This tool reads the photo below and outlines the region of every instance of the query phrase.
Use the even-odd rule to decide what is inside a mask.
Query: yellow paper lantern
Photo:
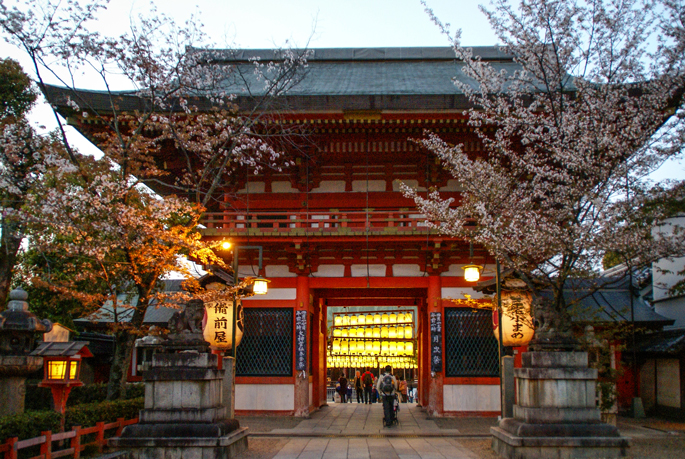
[[[355,354],[356,352],[356,345],[357,341],[355,340],[350,340],[349,343],[349,353],[351,354]]]
[[[380,341],[373,341],[373,351],[375,354],[379,354],[380,352]]]
[[[413,355],[413,342],[410,341],[405,343],[405,353],[408,355]]]
[[[502,313],[502,320],[503,324],[502,333],[504,346],[514,346],[514,347],[527,345],[534,336],[533,319],[531,316],[531,309],[532,297],[530,293],[521,291],[503,291],[501,295]],[[498,316],[495,310],[493,316],[495,337],[499,340],[499,331],[497,322]]]
[[[389,342],[387,341],[382,341],[381,344],[381,354],[385,355],[386,354],[389,352]]]
[[[350,317],[350,325],[357,325],[357,316],[354,315]]]
[[[392,338],[397,338],[397,331],[396,327],[390,327],[389,329],[388,338],[394,339]]]
[[[351,328],[349,331],[349,337],[357,337],[357,329],[355,328]]]
[[[481,266],[475,265],[469,265],[463,266],[464,272],[464,277],[465,281],[470,282],[477,282],[480,278]]]
[[[396,337],[400,339],[406,338],[405,337],[405,333],[404,331],[405,327],[403,326],[400,326],[396,327]]]
[[[395,342],[389,342],[389,351],[390,355],[395,356],[397,352],[397,343]]]
[[[391,313],[389,316],[389,323],[397,323],[397,315],[395,313]]]
[[[334,325],[337,326],[341,326],[342,324],[342,316],[338,315],[334,317]]]
[[[47,380],[61,380],[65,379],[67,364],[66,360],[48,360],[48,370],[47,372],[48,376]]]
[[[350,320],[349,316],[344,315],[343,317],[342,315],[342,321],[341,325],[345,326],[349,326],[350,324]]]
[[[381,328],[379,327],[374,327],[373,330],[373,338],[381,338]]]
[[[398,323],[402,323],[406,321],[404,313],[398,313],[397,317],[397,321]]]
[[[383,326],[382,328],[381,326],[381,338],[389,338],[389,330],[387,326]]]
[[[366,316],[364,315],[359,315],[357,318],[357,323],[361,325],[367,324],[366,323]]]
[[[348,340],[344,339],[342,339],[340,345],[340,350],[341,354],[347,354],[349,351],[349,347]]]
[[[381,319],[381,323],[384,324],[388,324],[389,322],[389,318],[388,314],[382,314]]]
[[[364,331],[364,337],[367,338],[373,338],[373,329],[371,328],[366,328]]]
[[[396,345],[396,350],[398,355],[404,355],[405,351],[405,347],[404,342],[397,342]]]
[[[224,301],[208,302],[204,304],[205,314],[203,321],[203,338],[209,343],[212,348],[217,349],[226,350],[231,349],[233,326],[233,306],[232,301]],[[237,300],[237,312],[236,335],[235,339],[236,347],[240,344],[243,334],[244,327],[243,323],[243,308],[240,300]]]
[[[342,329],[338,328],[334,328],[333,331],[333,336],[336,337],[341,337],[342,335]]]
[[[349,329],[345,328],[343,328],[342,331],[342,337],[349,337]]]
[[[410,339],[413,338],[413,330],[412,326],[409,325],[404,327],[404,336],[406,339]]]
[[[373,319],[373,323],[376,324],[381,324],[381,315],[379,314],[374,314]]]
[[[339,354],[340,352],[340,339],[335,339],[333,340],[332,349],[332,353],[335,354]]]
[[[366,341],[365,344],[365,350],[366,354],[372,354],[373,352],[373,342],[371,341]]]

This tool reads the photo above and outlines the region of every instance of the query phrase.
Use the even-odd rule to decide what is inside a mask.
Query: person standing
[[[399,391],[401,395],[401,402],[403,403],[407,403],[407,383],[402,375],[401,377],[400,375],[399,387]]]
[[[364,399],[364,391],[361,377],[360,372],[358,369],[355,373],[354,384],[355,391],[356,393],[357,403],[363,403]]]
[[[340,377],[338,381],[339,385],[339,392],[341,399],[341,403],[346,403],[346,399],[347,391],[348,381],[343,372]]]
[[[374,377],[367,367],[365,373],[361,376],[364,392],[364,403],[371,404],[372,402],[372,390],[374,385],[373,383]]]
[[[384,416],[383,420],[385,426],[391,426],[396,420],[395,407],[399,410],[399,406],[395,405],[397,398],[397,393],[399,388],[398,381],[392,373],[392,367],[388,364],[385,368],[385,373],[378,378],[377,387],[378,394],[382,397]]]

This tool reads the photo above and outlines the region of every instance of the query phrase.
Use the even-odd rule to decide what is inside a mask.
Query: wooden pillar
[[[294,364],[295,376],[294,415],[301,417],[308,417],[310,404],[309,395],[309,367],[304,370],[297,371]],[[312,325],[309,320],[310,308],[310,299],[309,278],[305,275],[298,275],[297,280],[296,307],[295,311],[306,311],[307,315],[307,327],[306,339],[309,340],[309,329]],[[309,346],[307,345],[304,347],[309,351]],[[310,359],[312,356],[308,356]]]
[[[427,411],[430,416],[441,416],[443,412],[443,396],[444,358],[444,342],[442,343],[443,355],[443,368],[439,371],[435,372],[431,371],[430,352],[430,345],[429,343],[428,358],[429,383],[428,386],[428,402]],[[427,312],[426,317],[428,323],[430,320],[430,313],[435,312],[443,313],[441,295],[441,277],[433,275],[429,277],[429,283],[427,299]],[[430,344],[430,322],[427,326],[425,341],[426,339]],[[443,330],[443,341],[444,339],[444,328]],[[442,322],[444,325],[444,317]]]
[[[428,391],[430,383],[430,344],[429,321],[427,310],[426,302],[423,300],[419,306],[419,325],[418,323],[420,344],[419,349],[419,377],[420,383],[418,392],[420,405],[424,407],[428,407]]]

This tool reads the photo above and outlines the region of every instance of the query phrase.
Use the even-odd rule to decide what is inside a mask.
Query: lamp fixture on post
[[[483,267],[479,265],[473,264],[472,260],[473,258],[473,248],[472,241],[469,241],[469,248],[470,252],[469,263],[471,264],[461,267],[464,271],[464,277],[465,281],[470,282],[475,282],[479,281],[481,272]]]

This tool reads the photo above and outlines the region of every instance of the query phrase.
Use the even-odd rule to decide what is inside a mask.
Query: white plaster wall
[[[249,182],[246,187],[243,188],[238,191],[238,193],[247,193],[245,192],[254,193],[264,193],[265,191],[265,183],[263,182]]]
[[[245,302],[253,301],[272,300],[295,300],[297,292],[296,288],[269,288],[265,295],[260,295],[256,297],[252,297],[242,300]]]
[[[344,265],[336,265],[330,264],[332,265],[319,265],[319,266],[316,272],[316,277],[324,277],[331,278],[344,277],[344,269],[345,269]]]
[[[257,410],[280,411],[290,411],[294,410],[294,384],[236,384],[235,391],[236,396],[235,405],[235,410]]]
[[[369,277],[384,277],[386,272],[386,267],[387,266],[383,265],[372,264],[368,266],[368,273]],[[367,264],[352,264],[351,267],[351,277],[367,277]]]
[[[240,265],[238,270],[239,274],[240,277],[253,276],[257,276],[258,274],[258,265]],[[258,259],[258,253],[255,249],[254,253],[256,262]]]
[[[443,407],[445,411],[500,411],[500,390],[499,385],[443,385]]]
[[[271,184],[273,194],[274,193],[289,193],[298,192],[297,188],[292,187],[291,183],[288,181],[276,181]]]
[[[447,181],[447,185],[440,188],[440,191],[450,191],[455,192],[464,190],[463,189],[463,187],[459,180],[454,179],[450,179]]]
[[[443,287],[441,290],[441,295],[443,299],[466,299],[465,294],[470,295],[472,299],[477,299],[489,297],[483,293],[475,291],[473,288],[465,287]]]
[[[373,192],[383,192],[386,188],[386,184],[385,180],[368,180],[368,191]],[[367,180],[352,180],[352,192],[367,192]]]
[[[276,278],[295,277],[298,275],[289,271],[289,267],[286,265],[269,265],[265,267],[265,274],[267,278]]]
[[[657,401],[658,405],[668,407],[681,408],[680,385],[680,374],[679,361],[676,359],[657,359]]]
[[[392,268],[394,277],[423,277],[423,272],[421,266],[417,264],[395,264]]]
[[[410,179],[406,179],[404,180],[394,180],[393,183],[393,191],[397,192],[401,191],[400,184],[401,183],[403,183],[412,188],[417,189],[419,190],[417,191],[426,191],[424,187],[419,187],[418,184],[418,180]]]
[[[345,181],[342,180],[338,181],[328,181],[324,180],[320,182],[319,187],[312,189],[312,193],[324,193],[333,192],[340,193],[345,191]]]

